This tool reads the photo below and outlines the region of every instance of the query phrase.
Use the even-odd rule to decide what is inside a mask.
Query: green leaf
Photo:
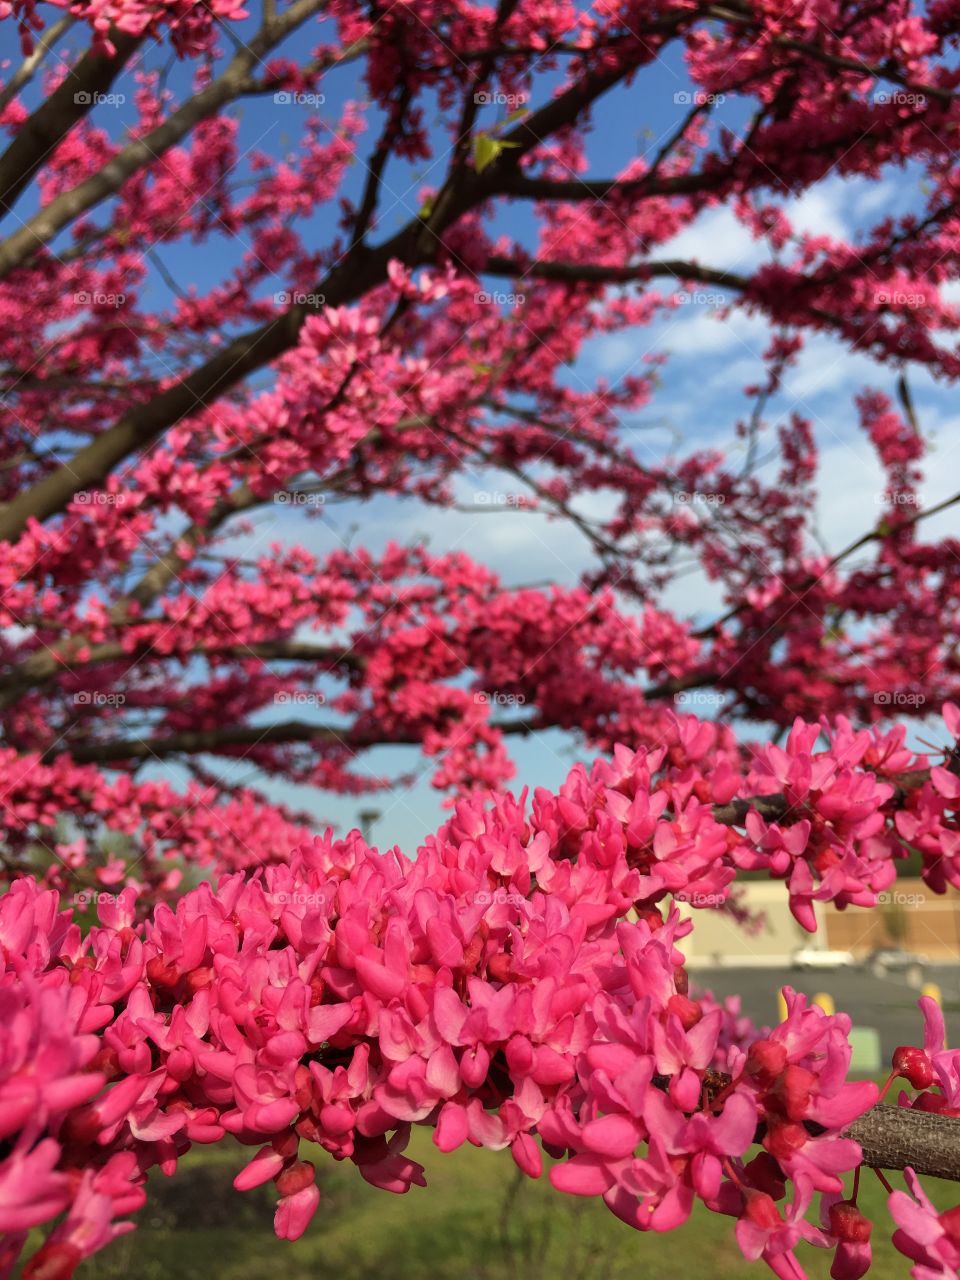
[[[480,133],[475,136],[473,144],[473,152],[476,171],[481,174],[491,163],[495,162],[499,153],[497,141],[486,134]]]
[[[435,203],[435,197],[431,196],[426,199],[418,212],[418,219],[427,220],[432,214]]]
[[[518,147],[520,143],[512,143],[494,138],[487,134],[481,133],[474,136],[473,147],[474,162],[477,173],[481,173],[498,159],[499,155],[506,149]]]

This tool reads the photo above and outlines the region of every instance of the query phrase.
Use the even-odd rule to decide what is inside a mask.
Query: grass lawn
[[[324,1199],[305,1237],[293,1244],[277,1241],[272,1234],[272,1197],[262,1189],[241,1196],[229,1184],[250,1153],[235,1146],[192,1152],[172,1180],[153,1174],[154,1189],[135,1230],[79,1268],[76,1280],[204,1280],[311,1280],[328,1275],[346,1280],[627,1280],[738,1280],[770,1274],[762,1264],[745,1264],[733,1237],[732,1220],[701,1211],[687,1227],[666,1235],[640,1234],[625,1226],[599,1203],[553,1193],[545,1176],[538,1183],[517,1175],[509,1154],[466,1148],[447,1156],[436,1151],[426,1130],[416,1130],[409,1151],[426,1166],[429,1185],[399,1197],[368,1187],[351,1164],[317,1160]],[[867,1169],[862,1180],[861,1207],[876,1219],[874,1280],[903,1280],[909,1263],[889,1245],[884,1206],[885,1192]],[[827,1277],[831,1253],[802,1246],[798,1253],[813,1278]],[[926,1178],[927,1191],[942,1208],[960,1201],[960,1188]]]

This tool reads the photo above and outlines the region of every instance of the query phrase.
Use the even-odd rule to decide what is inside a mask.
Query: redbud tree
[[[783,880],[796,921],[813,932],[816,903],[871,907],[911,858],[933,893],[960,886],[960,543],[927,522],[960,498],[922,504],[927,447],[909,379],[960,374],[950,287],[960,273],[957,0],[658,0],[410,2],[177,0],[6,0],[0,105],[0,859],[0,1275],[66,1280],[81,1261],[133,1226],[149,1187],[195,1145],[235,1139],[252,1150],[236,1188],[276,1184],[276,1234],[296,1239],[318,1209],[315,1160],[351,1160],[368,1183],[401,1194],[425,1179],[405,1150],[413,1124],[430,1125],[439,1150],[485,1145],[565,1193],[597,1197],[634,1229],[680,1229],[697,1203],[728,1218],[745,1257],[798,1278],[797,1243],[832,1250],[831,1276],[854,1280],[869,1268],[872,1224],[857,1204],[861,1174],[888,1185],[889,1230],[918,1280],[959,1274],[960,1211],[934,1208],[919,1176],[960,1177],[960,1059],[930,998],[885,1087],[850,1077],[850,1021],[786,990],[787,1017],[768,1029],[688,984],[680,945],[702,909],[745,915],[735,881],[748,871]],[[661,363],[652,354],[612,383],[584,374],[586,345],[616,336],[645,352],[644,331],[705,289],[765,331],[733,456],[705,446],[652,451],[627,427],[656,397]],[[458,506],[474,477],[498,475],[511,501],[485,499],[498,521],[548,520],[590,550],[580,580],[511,585],[462,547],[352,539],[319,556],[282,532],[340,504],[415,503],[428,517]],[[856,422],[886,479],[875,518],[848,546],[823,549],[814,526],[821,424],[774,406],[805,345],[824,336],[895,382],[835,403],[835,423]],[[310,827],[282,796],[297,786],[357,797],[397,781],[366,770],[364,755],[386,744],[422,755],[450,816],[412,857]],[[795,227],[794,203],[839,177],[881,192],[852,239]],[[512,794],[511,742],[560,729],[586,757],[557,789]],[[756,247],[759,265],[739,271],[706,236],[687,258],[669,248],[720,209]],[[650,137],[609,170],[611,119],[640,127],[669,66],[683,69]],[[690,571],[724,603],[711,617],[680,615],[664,597]],[[926,712],[928,749],[919,755],[894,715],[903,705]],[[882,197],[889,180],[917,187],[909,212],[892,215]],[[253,534],[265,514],[282,522],[266,547]],[[692,690],[717,714],[688,714]]]

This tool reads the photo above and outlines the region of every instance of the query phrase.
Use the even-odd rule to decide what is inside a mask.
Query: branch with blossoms
[[[920,846],[937,843],[940,864],[954,865],[960,781],[938,764],[921,782],[922,805],[883,781],[904,764],[898,735],[831,729],[826,751],[812,752],[820,726],[797,725],[784,749],[768,746],[757,760],[757,780],[779,781],[792,805],[769,827],[753,807],[743,820],[752,848],[716,821],[694,795],[711,774],[663,764],[669,751],[627,751],[574,769],[556,796],[538,789],[529,805],[508,795],[466,797],[412,860],[371,850],[357,834],[307,842],[278,864],[223,876],[141,916],[135,889],[90,894],[99,921],[84,935],[56,893],[25,877],[0,898],[0,1008],[9,1034],[0,1064],[0,1205],[4,1274],[10,1274],[33,1227],[53,1228],[21,1274],[67,1280],[78,1263],[133,1226],[151,1167],[171,1174],[187,1149],[231,1136],[255,1151],[234,1182],[238,1191],[275,1184],[277,1236],[296,1240],[321,1208],[314,1161],[322,1154],[352,1161],[366,1182],[399,1194],[425,1183],[423,1168],[404,1153],[413,1124],[427,1125],[443,1153],[467,1143],[508,1152],[519,1169],[567,1194],[601,1198],[613,1213],[638,1230],[668,1231],[684,1225],[696,1203],[730,1218],[744,1257],[767,1262],[777,1275],[803,1276],[792,1249],[801,1240],[833,1252],[836,1280],[856,1280],[869,1268],[872,1224],[858,1206],[859,1169],[904,1169],[909,1192],[889,1190],[895,1245],[917,1265],[913,1275],[946,1274],[960,1262],[955,1210],[936,1212],[920,1187],[919,1173],[960,1180],[960,1050],[947,1050],[940,1006],[925,996],[922,1044],[897,1048],[886,1087],[850,1079],[850,1017],[826,1012],[787,988],[785,1021],[763,1029],[689,984],[681,949],[700,907],[726,898],[736,865],[761,861],[795,891],[800,867],[836,900],[861,901],[889,881],[894,853],[877,834],[877,817],[890,801]],[[897,1078],[905,1084],[896,1106],[877,1104]],[[692,903],[694,920],[681,918],[670,898]],[[960,730],[960,710],[947,708],[949,732]]]

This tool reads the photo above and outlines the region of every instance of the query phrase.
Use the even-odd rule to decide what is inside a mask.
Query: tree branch
[[[100,50],[89,50],[68,73],[57,88],[20,127],[7,149],[0,158],[0,215],[10,212],[20,194],[51,152],[74,126],[91,111],[97,96],[106,92],[143,40],[143,35],[133,36],[112,29],[109,36],[116,51],[111,56]]]
[[[919,1174],[960,1181],[960,1119],[903,1107],[879,1104],[859,1118],[845,1133],[863,1148],[863,1163],[872,1168],[901,1170],[909,1166]]]
[[[17,94],[29,83],[56,41],[60,39],[74,24],[77,19],[73,14],[67,13],[51,26],[39,33],[36,44],[31,54],[27,56],[0,92],[0,113],[2,113]]]
[[[647,197],[707,193],[734,178],[730,167],[725,167],[712,174],[703,171],[662,177],[645,176],[634,179],[558,179],[529,177],[518,171],[504,173],[498,186],[498,192],[522,199],[568,201],[602,201],[618,195]]]
[[[167,428],[222,396],[249,374],[270,363],[296,344],[304,320],[319,308],[295,303],[288,310],[236,339],[203,364],[146,403],[134,407],[68,461],[12,500],[0,513],[0,541],[16,541],[31,518],[43,521],[64,508],[76,493],[100,484],[120,461],[136,451],[149,447]],[[516,138],[516,150],[507,151],[480,176],[470,169],[461,174],[458,184],[444,193],[427,219],[414,218],[391,239],[374,248],[359,246],[342,258],[315,290],[329,307],[350,304],[387,278],[387,265],[393,257],[411,267],[434,260],[442,232],[466,212],[500,191],[501,172],[550,134],[570,123],[590,104],[635,69],[626,59],[591,72],[530,116],[509,135]],[[685,14],[652,25],[672,29],[692,20],[693,15]]]
[[[746,290],[751,282],[749,277],[735,273],[702,266],[698,263],[680,260],[654,260],[633,265],[613,266],[561,261],[533,261],[527,264],[521,260],[499,255],[490,256],[480,273],[519,279],[530,276],[539,279],[571,283],[612,284],[629,283],[655,277],[671,277],[680,282],[694,280],[732,289]]]
[[[297,0],[292,6],[239,49],[221,76],[183,104],[158,126],[132,141],[95,173],[76,186],[62,193],[43,207],[0,245],[0,280],[35,253],[40,245],[48,244],[60,230],[118,191],[127,179],[159,158],[201,122],[219,111],[232,100],[256,87],[250,80],[250,71],[275,46],[321,7],[323,0]]]
[[[227,728],[188,730],[165,736],[71,745],[60,742],[43,757],[45,762],[65,753],[77,763],[96,763],[108,765],[117,761],[162,759],[173,755],[215,753],[229,747],[321,742],[339,745],[355,753],[377,745],[418,745],[423,736],[412,733],[358,735],[347,726],[342,728],[293,720],[263,726],[239,726]],[[491,725],[504,734],[527,734],[534,726],[528,720]]]
[[[82,636],[53,651],[45,650],[33,654],[15,667],[0,675],[0,709],[19,700],[29,689],[39,687],[61,675],[125,660],[132,666],[152,653],[156,641],[147,639],[132,648],[119,641],[112,641],[93,646]],[[200,658],[260,659],[264,661],[327,662],[331,668],[342,667],[360,672],[367,664],[359,654],[338,648],[288,640],[274,640],[261,642],[216,644],[195,649],[182,656],[184,661]],[[81,661],[70,656],[71,643],[88,650],[86,657]],[[171,655],[165,652],[154,655],[158,661],[168,661]]]

